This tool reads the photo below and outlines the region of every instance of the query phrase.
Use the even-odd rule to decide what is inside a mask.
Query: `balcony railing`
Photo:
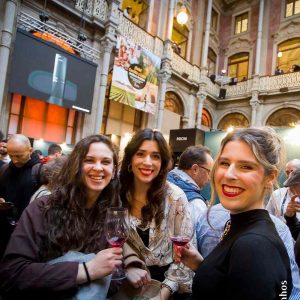
[[[75,8],[80,11],[82,12],[84,9],[84,14],[88,15],[88,16],[96,18],[103,22],[107,20],[108,6],[107,1],[103,0],[76,0]]]
[[[279,92],[279,89],[286,88],[288,88],[291,92],[291,90],[295,90],[299,91],[300,87],[300,72],[292,72],[294,73],[289,73],[281,75],[273,76],[267,76],[260,78],[259,88],[261,92]]]
[[[163,53],[163,41],[158,38],[151,35],[131,21],[128,18],[124,17],[122,12],[120,12],[119,19],[120,17],[119,29],[120,33],[127,38],[138,45],[139,45],[147,49],[153,53],[161,57]]]
[[[236,85],[231,85],[233,86],[226,85],[226,97],[233,97],[250,95],[251,94],[252,84],[252,79],[249,79],[249,80],[237,83]]]

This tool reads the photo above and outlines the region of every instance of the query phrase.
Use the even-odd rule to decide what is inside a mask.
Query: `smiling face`
[[[263,167],[257,160],[248,144],[242,141],[236,140],[227,143],[218,159],[214,175],[214,182],[217,193],[223,206],[233,214],[255,209],[263,209],[263,199],[266,185],[272,181],[270,177],[265,176],[265,172]]]
[[[134,181],[135,185],[141,184],[145,185],[150,186],[152,182],[158,175],[160,171],[161,167],[161,157],[159,148],[157,142],[152,140],[145,140],[133,156],[131,162],[132,167],[132,171],[134,175]]]
[[[86,188],[88,202],[86,207],[91,207],[96,201],[98,197],[103,190],[110,182],[114,174],[113,152],[111,150],[107,145],[101,142],[97,142],[91,144],[82,164],[82,176],[83,182]]]

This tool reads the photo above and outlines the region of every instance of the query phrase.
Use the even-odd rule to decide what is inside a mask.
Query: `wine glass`
[[[184,246],[192,239],[194,232],[194,220],[192,211],[188,203],[184,203],[180,201],[175,201],[171,204],[169,215],[167,221],[167,226],[169,233],[170,238],[173,243],[175,251],[181,251]],[[185,282],[191,279],[191,273],[189,270],[183,269],[183,265],[180,263],[174,262],[175,266],[174,268],[170,268],[165,274],[167,278],[173,281],[180,282]]]
[[[121,207],[110,207],[107,211],[104,228],[105,235],[107,240],[111,247],[122,247],[126,241],[128,237],[129,233],[128,209]],[[120,280],[125,278],[125,272],[122,264],[121,266],[117,267],[115,271],[113,272],[112,276],[112,280]]]

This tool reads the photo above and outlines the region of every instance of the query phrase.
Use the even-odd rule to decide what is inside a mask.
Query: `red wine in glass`
[[[129,229],[128,212],[127,208],[117,207],[110,207],[107,211],[104,228],[104,232],[107,240],[111,247],[122,247],[126,241],[128,237],[129,233]],[[120,280],[126,278],[125,273],[123,266],[121,266],[116,268],[112,275],[112,280]]]
[[[171,204],[167,221],[167,226],[169,233],[170,240],[173,242],[175,252],[179,251],[185,246],[189,243],[193,236],[194,232],[194,222],[193,213],[188,203],[180,200],[176,200]],[[185,282],[191,279],[191,275],[189,270],[183,268],[180,263],[174,262],[174,266],[168,270],[165,274],[166,278],[173,281],[178,282]]]
[[[182,247],[186,245],[190,240],[190,238],[188,237],[175,236],[171,236],[170,238],[174,245]]]
[[[109,243],[111,247],[115,248],[116,247],[122,247],[126,241],[126,239],[121,237],[113,237],[109,239],[108,238],[108,243]]]

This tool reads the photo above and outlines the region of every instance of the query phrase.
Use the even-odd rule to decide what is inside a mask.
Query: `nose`
[[[103,168],[103,167],[100,161],[99,161],[95,162],[95,163],[93,167],[93,169],[98,170],[102,170]]]
[[[229,179],[236,179],[237,177],[236,168],[234,164],[230,164],[225,174],[225,177]]]
[[[146,155],[148,156],[145,156],[144,161],[143,163],[147,165],[148,165],[152,164],[152,160],[150,155]]]

